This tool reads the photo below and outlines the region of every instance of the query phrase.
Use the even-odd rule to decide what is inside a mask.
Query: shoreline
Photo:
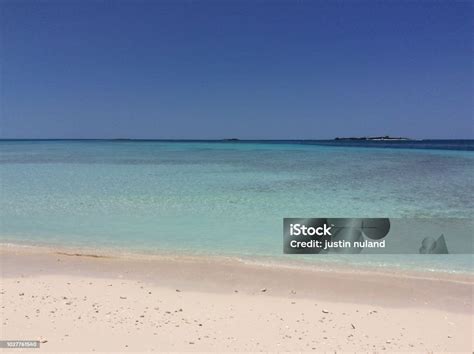
[[[297,256],[293,257],[278,257],[270,255],[215,254],[206,251],[196,252],[190,252],[178,250],[166,250],[162,249],[145,252],[144,250],[119,248],[72,246],[60,244],[46,244],[21,243],[0,241],[0,251],[5,249],[14,252],[37,254],[51,253],[82,257],[146,260],[160,260],[193,261],[212,260],[213,262],[245,264],[261,267],[269,267],[285,269],[320,271],[324,272],[334,272],[358,274],[370,274],[393,275],[395,271],[399,276],[421,279],[443,279],[462,282],[474,283],[474,271],[447,270],[443,271],[439,269],[412,269],[395,264],[388,263],[383,265],[358,262],[347,264],[345,260],[332,258],[328,255],[314,255],[322,258],[317,261],[311,261],[307,259],[302,259]],[[358,257],[361,255],[353,255],[348,257]]]
[[[42,340],[39,351],[116,352],[159,351],[372,351],[384,350],[399,351],[472,351],[472,299],[473,279],[445,274],[430,278],[408,276],[398,272],[356,272],[311,268],[267,266],[211,257],[125,257],[101,255],[94,253],[70,252],[33,247],[17,247],[1,245],[1,339]]]

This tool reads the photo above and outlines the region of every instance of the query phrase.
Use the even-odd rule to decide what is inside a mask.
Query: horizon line
[[[263,141],[340,141],[349,141],[353,138],[355,142],[357,138],[370,138],[373,136],[365,136],[363,137],[339,137],[340,140],[336,140],[337,137],[331,138],[262,138],[188,138],[0,138],[0,141],[30,140],[43,141],[61,140],[74,141],[121,141],[205,141],[228,142]],[[474,140],[474,138],[417,138],[395,137],[390,137],[394,140],[382,140],[378,141],[374,140],[368,140],[366,141],[385,142],[402,142],[425,141],[430,141],[437,140],[441,141],[458,140],[468,140],[466,141]],[[395,140],[401,138],[406,140]]]

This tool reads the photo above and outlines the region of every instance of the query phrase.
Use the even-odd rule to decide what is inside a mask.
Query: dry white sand
[[[473,352],[472,278],[434,274],[430,276],[317,270],[258,266],[230,260],[176,257],[161,257],[154,259],[144,259],[121,257],[95,257],[59,254],[52,249],[1,247],[1,323],[0,340],[42,340],[41,348],[29,351],[34,353],[44,351],[68,352],[213,351],[364,351]],[[24,349],[11,349],[10,352],[24,352]]]

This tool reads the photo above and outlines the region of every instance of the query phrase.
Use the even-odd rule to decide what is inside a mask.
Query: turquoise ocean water
[[[152,253],[165,251],[263,258],[275,261],[298,260],[300,256],[282,254],[282,218],[287,217],[363,217],[472,218],[474,209],[473,192],[474,161],[473,142],[455,143],[393,144],[277,142],[198,142],[132,141],[0,141],[0,241],[17,243],[95,247]],[[358,264],[472,272],[473,255],[424,256],[418,255],[357,255],[351,256],[319,255],[300,257],[307,262],[329,261]]]

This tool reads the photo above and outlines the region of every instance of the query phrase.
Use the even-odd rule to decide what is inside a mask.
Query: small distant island
[[[232,142],[239,141],[241,141],[237,138],[228,138],[226,139],[222,139],[222,141]]]
[[[333,140],[339,141],[340,140],[349,140],[354,141],[352,140],[363,141],[408,141],[412,140],[410,138],[402,137],[392,137],[387,135],[385,136],[364,137],[337,137]]]

